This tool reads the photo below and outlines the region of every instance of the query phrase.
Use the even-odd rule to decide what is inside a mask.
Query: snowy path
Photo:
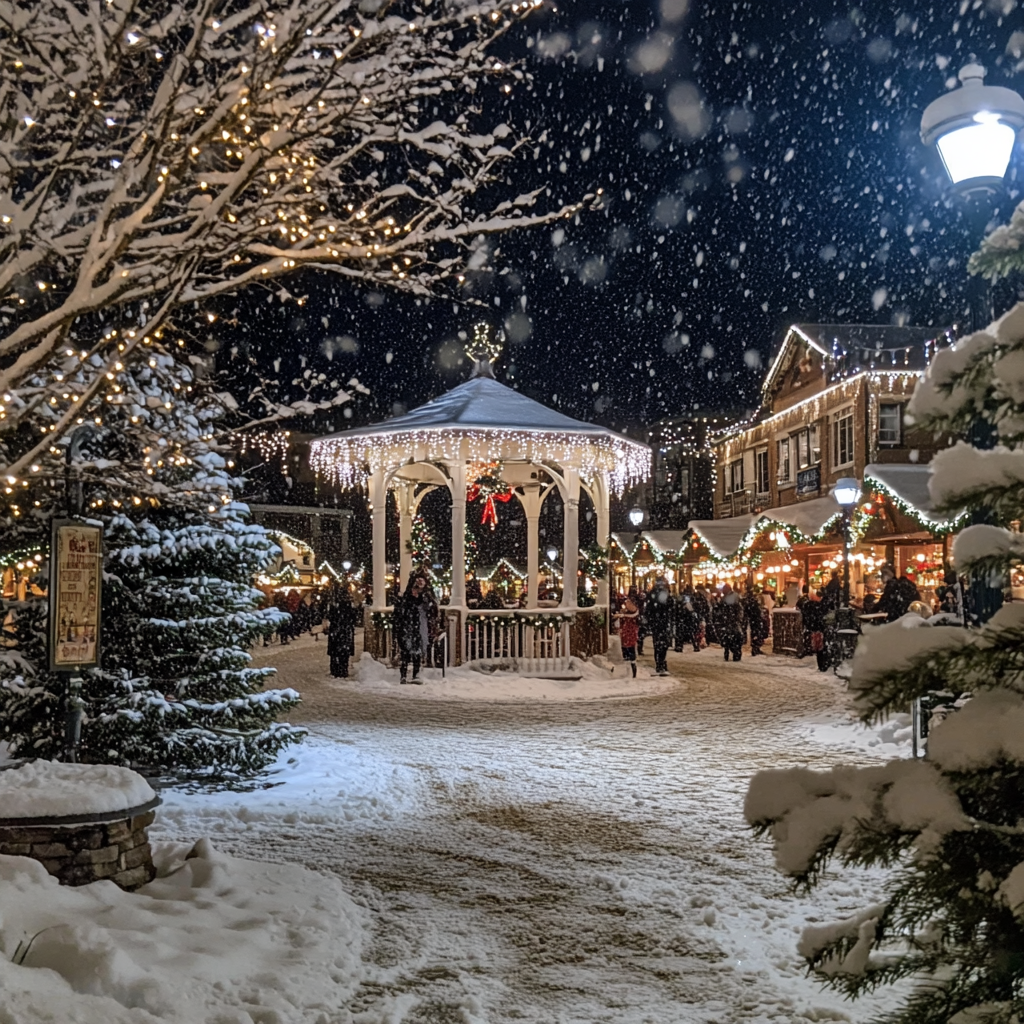
[[[261,795],[171,796],[161,828],[166,839],[212,834],[216,845],[240,856],[295,862],[338,875],[354,898],[371,910],[375,925],[357,1001],[347,1007],[357,1021],[426,1024],[497,1022],[715,1022],[867,1019],[873,1006],[844,1003],[806,979],[793,949],[805,920],[852,913],[867,901],[859,881],[835,880],[811,902],[791,895],[771,865],[769,847],[751,837],[740,816],[747,779],[762,767],[867,763],[896,754],[894,746],[867,748],[868,737],[845,724],[841,686],[806,663],[767,657],[724,666],[719,649],[670,657],[670,667],[683,681],[666,695],[569,703],[488,703],[410,699],[366,693],[324,678],[325,645],[308,642],[269,652],[284,683],[303,691],[302,714],[313,735],[284,784]],[[341,1007],[335,1022],[352,1020]]]

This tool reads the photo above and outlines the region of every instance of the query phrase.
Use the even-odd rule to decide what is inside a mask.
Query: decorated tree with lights
[[[6,504],[0,508],[0,548],[5,551],[49,548],[49,518],[78,508],[106,526],[101,667],[83,672],[85,708],[80,759],[166,770],[247,771],[264,766],[283,746],[298,739],[302,731],[274,722],[277,715],[297,702],[294,691],[263,689],[272,669],[251,667],[246,649],[260,634],[276,628],[281,613],[256,607],[263,596],[252,585],[253,576],[271,560],[276,547],[261,527],[248,524],[233,495],[240,483],[227,456],[213,439],[220,406],[160,345],[146,345],[146,361],[118,372],[103,395],[79,401],[80,419],[73,434],[53,438],[22,485],[6,488]],[[0,734],[16,756],[61,757],[67,680],[47,670],[45,596],[30,596],[0,606],[5,633],[0,653]],[[98,354],[83,359],[74,351],[59,363],[68,393],[81,393],[104,364]],[[39,418],[57,421],[62,413],[42,407]],[[40,558],[38,583],[45,587],[45,559]]]
[[[99,355],[104,367],[89,387],[97,395],[106,372],[137,358],[141,344],[171,321],[181,331],[197,313],[213,319],[217,297],[313,268],[365,285],[431,295],[487,264],[487,236],[572,215],[581,205],[536,212],[540,189],[508,200],[494,194],[528,141],[509,126],[486,118],[488,93],[512,90],[525,73],[489,55],[495,41],[539,5],[540,0],[339,5],[332,0],[292,0],[271,12],[261,0],[161,0],[141,6],[128,0],[78,0],[28,9],[16,0],[0,0],[0,60],[4,69],[3,117],[0,121],[0,371],[3,427],[17,426],[42,400],[64,412],[53,432],[60,435],[78,419],[57,380],[35,377],[40,392],[20,402],[22,384],[69,348]],[[0,460],[0,471],[19,480],[46,447],[42,442]],[[136,327],[112,338],[98,314]]]
[[[979,628],[911,615],[865,634],[855,656],[851,684],[857,709],[865,722],[904,710],[915,699],[937,691],[971,695],[930,730],[925,759],[896,760],[884,766],[823,772],[795,769],[762,772],[752,781],[745,806],[748,822],[774,838],[777,866],[801,885],[815,886],[832,860],[846,867],[880,866],[891,870],[874,904],[843,923],[808,928],[798,948],[827,984],[853,996],[907,977],[918,982],[902,1004],[881,1019],[896,1024],[1017,1024],[1024,1019],[1024,803],[1024,605],[1011,602]],[[937,509],[950,514],[984,507],[991,522],[966,527],[952,545],[956,571],[1004,583],[1008,569],[1024,560],[1024,535],[1006,527],[1024,508],[1024,305],[1018,305],[996,323],[937,354],[907,410],[917,424],[944,434],[968,435],[978,421],[990,427],[1000,444],[984,451],[962,442],[937,454],[931,465],[930,492]]]
[[[433,535],[427,526],[423,516],[418,513],[413,519],[409,540],[407,542],[407,547],[412,556],[414,566],[426,565],[431,566],[436,558],[436,545]]]

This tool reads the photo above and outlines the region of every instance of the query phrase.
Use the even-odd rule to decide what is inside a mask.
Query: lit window
[[[770,490],[769,475],[769,467],[768,450],[764,449],[755,453],[755,466],[756,490],[759,495],[767,494]]]
[[[778,468],[778,480],[780,484],[789,483],[792,479],[791,452],[791,443],[788,437],[777,442]]]
[[[902,440],[902,411],[903,407],[901,403],[879,405],[878,430],[878,443],[885,445],[899,445]]]
[[[853,418],[852,411],[837,417],[833,422],[833,469],[851,464],[854,460],[854,441]]]

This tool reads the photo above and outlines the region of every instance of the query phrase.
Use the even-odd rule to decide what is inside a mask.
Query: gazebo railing
[[[524,670],[540,670],[567,665],[570,653],[569,626],[572,616],[564,611],[535,611],[474,610],[466,615],[462,648],[464,661],[487,660],[516,660]]]

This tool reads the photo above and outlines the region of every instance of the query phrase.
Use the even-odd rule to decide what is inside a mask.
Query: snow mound
[[[238,1024],[247,1021],[317,1024],[351,998],[359,976],[363,935],[363,917],[336,880],[295,865],[271,865],[241,860],[217,852],[205,839],[190,849],[184,844],[162,844],[153,851],[160,876],[134,894],[125,893],[106,880],[77,888],[61,887],[38,862],[20,857],[0,857],[0,988],[5,992],[0,1020],[27,1024],[51,1020],[79,1024],[212,1024]]]
[[[658,677],[643,665],[637,665],[637,677],[633,679],[628,663],[615,664],[599,655],[588,661],[570,657],[568,675],[580,678],[541,678],[535,675],[518,673],[509,661],[507,668],[497,663],[478,663],[447,669],[442,677],[441,669],[425,669],[421,671],[422,686],[401,685],[399,671],[388,667],[364,653],[354,664],[354,674],[350,680],[335,680],[342,685],[357,685],[361,688],[421,699],[452,699],[492,701],[539,700],[581,700],[648,695],[664,692],[678,684],[672,677]]]
[[[127,768],[109,765],[70,764],[37,760],[0,771],[0,818],[60,817],[123,811],[142,805],[155,798],[154,791],[142,776]]]

